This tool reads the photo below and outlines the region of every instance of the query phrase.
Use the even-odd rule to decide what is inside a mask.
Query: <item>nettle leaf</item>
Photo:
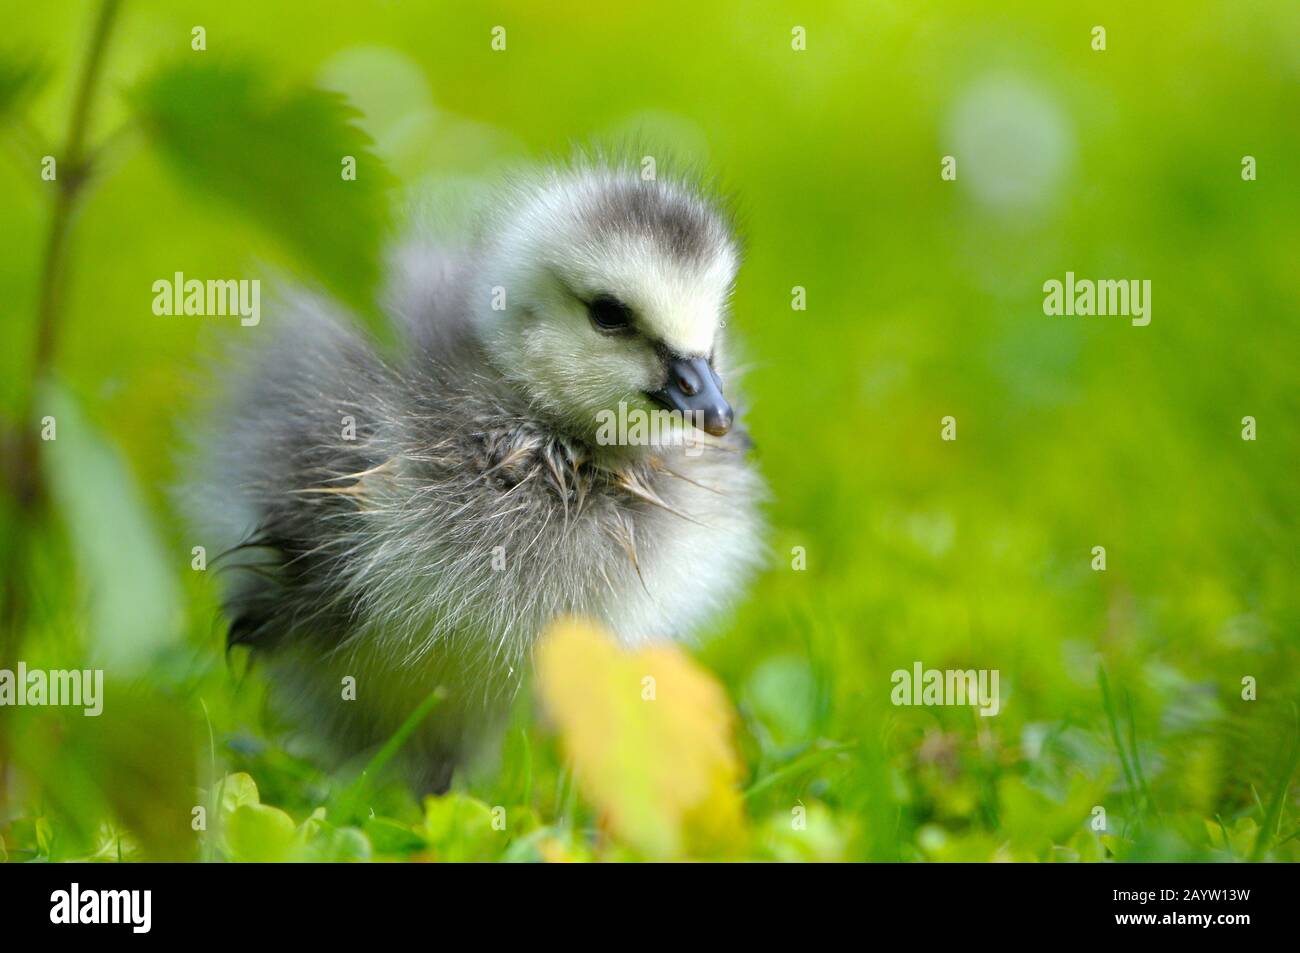
[[[579,620],[552,625],[540,644],[537,659],[539,686],[545,706],[557,723],[566,753],[571,759],[582,791],[619,835],[638,850],[653,857],[722,853],[734,850],[745,840],[744,819],[737,785],[740,767],[732,745],[733,711],[720,685],[677,648],[664,645],[626,653],[603,630]]]
[[[48,79],[49,71],[43,63],[33,58],[9,53],[0,54],[0,126],[11,119],[24,104],[38,93]]]
[[[380,269],[380,253],[388,222],[386,191],[390,176],[371,150],[372,142],[356,123],[357,115],[340,94],[303,87],[277,92],[262,71],[252,65],[209,62],[176,64],[163,68],[135,90],[132,99],[143,123],[183,182],[241,212],[291,249],[322,283],[359,311],[372,314]],[[356,160],[356,179],[345,179],[342,173],[348,156]]]
[[[53,497],[72,540],[88,602],[92,658],[116,677],[140,671],[164,647],[176,644],[182,630],[179,586],[175,573],[176,558],[169,560],[145,501],[127,465],[114,448],[85,417],[70,393],[52,384],[43,389],[40,406],[56,428],[56,438],[42,443],[42,463],[49,478]]]

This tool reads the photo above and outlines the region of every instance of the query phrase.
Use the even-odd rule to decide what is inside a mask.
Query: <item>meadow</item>
[[[103,713],[34,705],[0,707],[0,860],[631,860],[660,858],[913,861],[1294,861],[1300,858],[1300,589],[1297,585],[1300,142],[1300,6],[1280,0],[1126,4],[827,2],[793,12],[772,4],[409,4],[71,2],[29,7],[0,0],[0,434],[5,482],[0,498],[0,669],[103,670]],[[580,623],[559,630],[500,741],[440,796],[420,800],[384,773],[401,736],[344,771],[324,771],[269,712],[262,670],[225,642],[217,572],[199,568],[176,494],[208,363],[225,343],[275,325],[266,297],[259,322],[154,309],[155,283],[183,276],[303,280],[332,292],[381,339],[383,246],[425,204],[457,207],[503,171],[593,142],[619,142],[710,173],[734,199],[746,249],[729,326],[746,353],[747,425],[771,493],[768,568],[697,643],[653,662],[690,692],[644,705],[637,690],[647,659],[618,653]],[[1147,283],[1145,321],[1045,307],[1046,284],[1067,278]],[[969,704],[900,704],[895,689],[927,670],[997,673],[997,713]],[[608,689],[581,711],[565,704],[576,678]],[[357,156],[354,179],[341,177],[339,156]],[[411,719],[437,716],[437,693]]]

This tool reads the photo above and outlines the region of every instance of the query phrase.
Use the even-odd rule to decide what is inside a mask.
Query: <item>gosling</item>
[[[265,662],[278,705],[336,760],[358,756],[389,738],[435,688],[443,697],[402,749],[404,773],[420,791],[445,791],[455,770],[491,737],[526,671],[536,638],[557,616],[576,615],[598,620],[627,647],[687,638],[741,596],[762,555],[762,480],[747,456],[749,441],[737,418],[736,374],[724,334],[739,256],[732,228],[714,196],[690,181],[644,180],[635,166],[587,160],[514,179],[496,190],[464,243],[410,239],[393,251],[386,302],[398,343],[385,349],[358,331],[340,307],[313,292],[289,290],[260,340],[226,376],[230,394],[204,431],[189,500],[205,535],[221,550],[230,645],[246,645]]]

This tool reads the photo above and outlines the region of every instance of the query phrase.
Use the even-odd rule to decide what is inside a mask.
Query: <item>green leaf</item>
[[[404,825],[385,818],[371,818],[365,822],[364,831],[377,852],[384,854],[406,854],[425,848],[427,843],[424,837]]]
[[[492,808],[482,802],[467,795],[453,794],[425,798],[425,832],[439,859],[449,862],[493,860],[507,844],[504,833],[493,828]]]
[[[142,121],[182,181],[199,191],[243,213],[294,252],[322,283],[359,311],[373,314],[381,247],[387,228],[387,203],[383,193],[390,178],[371,150],[372,142],[356,123],[357,114],[339,94],[304,87],[277,93],[261,70],[249,64],[180,63],[163,68],[135,90],[132,99]],[[356,159],[356,180],[342,177],[344,157]]]
[[[240,772],[226,775],[217,785],[221,798],[221,810],[225,813],[232,813],[239,807],[246,804],[259,804],[260,800],[258,788],[253,778],[247,773]]]
[[[49,73],[45,65],[36,59],[6,52],[0,55],[0,126],[10,120],[26,102],[38,92],[47,80]]]
[[[372,854],[371,842],[362,831],[354,827],[336,827],[320,818],[312,818],[299,829],[298,835],[303,859],[313,862],[355,862],[370,861]]]
[[[845,846],[849,839],[844,828],[851,822],[835,815],[826,805],[811,800],[807,802],[799,801],[794,807],[778,809],[768,820],[763,833],[763,841],[775,859],[790,862],[836,862],[844,859]],[[792,823],[796,810],[802,813],[803,824],[797,826]]]
[[[42,442],[42,459],[58,511],[73,543],[89,607],[90,648],[92,660],[118,678],[137,671],[163,647],[178,642],[181,631],[180,594],[178,584],[143,498],[127,466],[112,447],[81,412],[71,395],[53,384],[42,389],[40,416],[53,418],[54,439]],[[176,556],[172,566],[181,564]]]
[[[788,745],[806,740],[812,730],[816,697],[816,682],[807,660],[789,656],[778,656],[766,660],[757,667],[747,683],[747,697],[757,714],[774,734],[779,745]]]
[[[46,856],[50,855],[53,849],[54,835],[53,827],[47,817],[42,816],[36,820],[35,825],[36,842],[40,852]]]
[[[253,862],[274,862],[289,859],[295,842],[296,827],[291,817],[283,811],[266,805],[246,803],[238,807],[230,817],[225,833],[227,845],[234,860]]]

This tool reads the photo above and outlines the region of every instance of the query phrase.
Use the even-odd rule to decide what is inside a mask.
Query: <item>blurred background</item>
[[[554,4],[154,2],[21,4],[0,0],[0,408],[5,443],[3,668],[105,668],[107,700],[99,719],[56,708],[0,708],[0,857],[38,859],[619,859],[656,855],[656,845],[611,829],[565,766],[561,741],[524,697],[499,752],[442,798],[419,803],[397,787],[322,773],[266,714],[259,671],[225,650],[213,573],[199,571],[172,493],[208,361],[228,339],[258,332],[229,318],[153,314],[155,280],[294,276],[328,287],[375,328],[382,244],[414,205],[458,202],[502,170],[594,141],[628,140],[709,170],[736,197],[746,248],[731,325],[750,362],[748,424],[771,489],[772,564],[737,610],[690,653],[732,707],[740,812],[726,846],[674,847],[700,856],[896,860],[1298,859],[1300,812],[1292,782],[1300,749],[1297,427],[1300,6],[1285,0],[1182,3],[656,3],[637,10]],[[1151,322],[1043,315],[1043,283],[1070,271],[1079,277],[1151,280]],[[890,705],[892,671],[925,667],[999,670],[1002,711]],[[356,182],[340,182],[338,155],[360,155]],[[498,804],[512,818],[504,836],[487,822]],[[57,440],[35,440],[43,417],[57,421]],[[940,440],[941,418],[951,415],[959,439]],[[956,157],[956,180],[941,179],[942,157]],[[1106,571],[1093,571],[1093,546],[1106,547]],[[1244,416],[1256,418],[1257,440],[1242,440]],[[200,831],[193,806],[215,812]]]

